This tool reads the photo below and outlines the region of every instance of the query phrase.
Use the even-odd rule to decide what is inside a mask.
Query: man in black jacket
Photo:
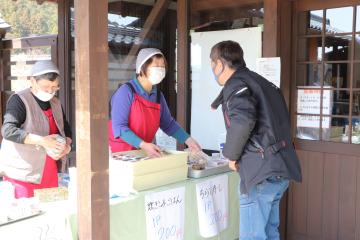
[[[249,70],[243,58],[243,51],[238,43],[231,41],[224,41],[213,46],[210,56],[211,60],[211,65],[215,78],[219,85],[224,86],[219,95],[212,104],[212,108],[222,107],[227,133],[223,154],[229,161],[229,167],[239,173],[241,181],[240,186],[240,239],[279,239],[279,205],[281,197],[288,187],[289,179],[301,182],[301,173],[299,161],[292,143],[290,123],[288,110],[280,89],[256,73]]]

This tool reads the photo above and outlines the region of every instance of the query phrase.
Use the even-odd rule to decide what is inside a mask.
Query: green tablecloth
[[[238,191],[239,177],[237,173],[233,172],[229,172],[227,173],[229,181],[228,185],[229,193],[229,226],[217,236],[212,238],[204,238],[200,237],[196,195],[196,184],[214,176],[198,179],[191,179],[141,192],[137,196],[124,199],[110,205],[110,239],[115,240],[146,240],[146,228],[145,205],[145,195],[151,193],[163,191],[169,189],[185,186],[185,223],[184,240],[200,240],[204,239],[211,240],[230,240],[237,239],[239,235],[239,208]],[[74,239],[76,239],[76,217],[72,216],[70,219],[72,227],[73,235]]]

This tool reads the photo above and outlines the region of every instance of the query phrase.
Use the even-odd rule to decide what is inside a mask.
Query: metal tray
[[[9,219],[9,220],[5,222],[1,222],[0,225],[0,227],[5,225],[13,223],[24,220],[37,216],[44,214],[45,212],[40,210],[39,212],[34,213],[30,215],[23,216],[19,218],[13,219]]]
[[[227,172],[231,171],[227,164],[226,165],[222,165],[213,167],[206,167],[205,169],[201,170],[194,170],[190,165],[188,168],[188,177],[191,178],[201,178],[209,176]]]

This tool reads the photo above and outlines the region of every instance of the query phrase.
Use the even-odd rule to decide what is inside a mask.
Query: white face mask
[[[51,93],[49,93],[41,90],[37,90],[37,92],[33,94],[38,98],[38,99],[45,102],[49,101],[53,98],[56,93],[57,92]]]
[[[164,79],[166,72],[165,68],[163,67],[150,67],[148,71],[149,71],[149,74],[148,79],[152,85],[154,85],[158,84]]]

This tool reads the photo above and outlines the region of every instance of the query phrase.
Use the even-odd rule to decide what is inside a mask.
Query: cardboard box
[[[131,151],[111,154],[109,166],[110,186],[110,195],[114,194],[117,195],[125,195],[130,192],[134,191],[140,191],[184,180],[187,179],[187,170],[188,172],[187,159],[188,153],[177,151],[169,151],[163,156],[158,158],[144,159],[140,159],[146,157],[146,154],[141,150]],[[117,160],[116,157],[120,155],[138,158],[137,160]]]

